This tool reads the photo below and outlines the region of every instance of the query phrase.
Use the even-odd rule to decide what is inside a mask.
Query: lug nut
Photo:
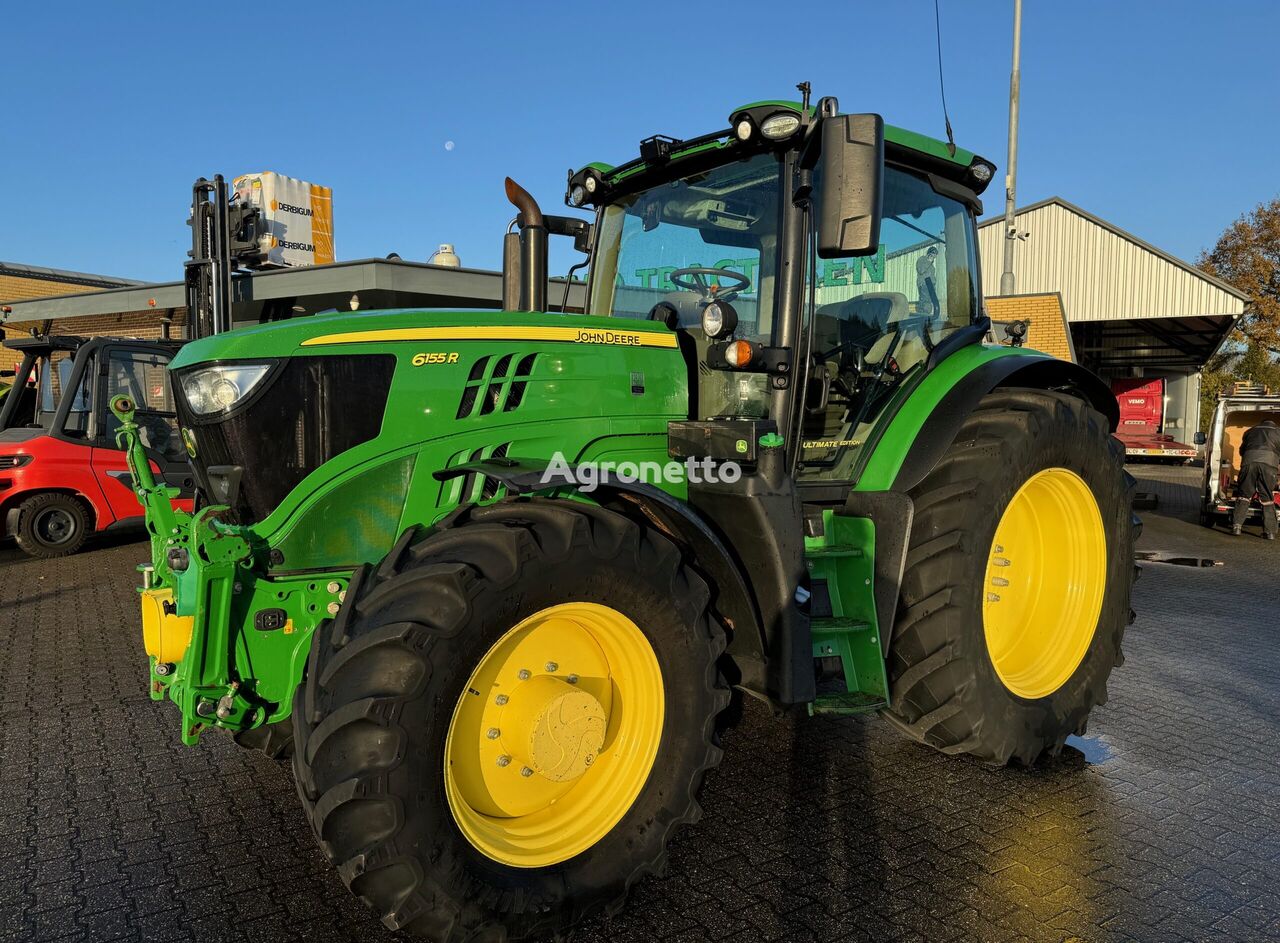
[[[570,673],[566,679],[569,684],[577,684],[579,680],[579,675]]]
[[[491,727],[486,732],[487,738],[492,740],[497,739],[500,735],[500,729]]]
[[[338,598],[339,602],[345,602],[346,594],[345,588],[338,593]]]
[[[533,770],[526,766],[521,768],[520,773],[521,776],[527,778],[533,775]]]
[[[991,581],[994,586],[1004,587],[1009,585],[1009,580],[999,577],[993,577]]]
[[[340,591],[341,587],[339,583],[335,581],[330,581],[327,586],[327,591],[331,594],[336,594]]]
[[[509,700],[508,696],[504,694],[498,694],[495,699],[495,704],[499,706],[503,706],[507,704]]]
[[[988,602],[999,602],[1001,598],[998,594],[994,593],[988,592],[986,598]]]
[[[173,672],[174,666],[168,663],[157,663],[154,667],[155,674],[162,676],[167,676]]]
[[[1010,561],[1006,558],[1000,557],[996,557],[993,562],[998,566],[1002,567],[1006,567],[1010,565]]]
[[[548,673],[555,673],[559,667],[557,663],[553,661],[548,661],[545,666],[545,671]]]
[[[528,680],[531,676],[531,672],[526,669],[520,669],[518,673],[518,678],[521,680]]]
[[[336,616],[340,609],[340,604],[337,602],[330,602],[327,607],[328,614],[332,616]]]
[[[511,757],[508,755],[501,755],[497,758],[496,762],[499,767],[507,767],[511,762]]]

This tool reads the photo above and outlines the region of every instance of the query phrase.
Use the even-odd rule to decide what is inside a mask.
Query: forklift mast
[[[260,264],[264,254],[258,242],[262,226],[258,209],[245,203],[229,201],[227,183],[219,173],[211,181],[201,177],[193,185],[191,217],[188,221],[192,228],[192,248],[184,268],[188,313],[193,337],[197,338],[225,332],[232,327],[231,293],[232,273],[242,265],[253,266]]]

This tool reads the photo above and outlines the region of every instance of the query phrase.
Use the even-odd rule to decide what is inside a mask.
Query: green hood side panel
[[[311,471],[266,518],[250,527],[256,540],[285,554],[279,572],[350,567],[379,559],[406,527],[436,522],[458,504],[498,497],[493,484],[473,475],[438,482],[435,471],[495,456],[550,461],[558,452],[570,463],[621,447],[630,459],[666,462],[665,431],[669,420],[687,418],[687,370],[672,333],[659,323],[555,315],[395,311],[324,316],[217,335],[188,345],[175,365],[180,370],[202,363],[285,357],[392,353],[397,359],[380,434]],[[616,436],[625,445],[607,446]]]

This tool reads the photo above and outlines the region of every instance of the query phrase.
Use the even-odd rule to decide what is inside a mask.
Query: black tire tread
[[[423,539],[402,538],[378,567],[363,566],[352,580],[342,611],[317,627],[306,680],[296,695],[294,768],[300,798],[320,845],[350,889],[378,913],[386,925],[443,943],[521,939],[534,934],[562,931],[597,911],[617,912],[635,881],[664,871],[668,844],[675,830],[701,818],[697,792],[704,777],[722,759],[714,720],[729,703],[729,690],[715,665],[726,645],[724,629],[709,615],[710,587],[681,560],[680,550],[663,536],[610,511],[577,502],[537,499],[501,502],[458,515]],[[561,559],[585,541],[598,554],[633,553],[638,564],[668,571],[672,593],[705,628],[707,674],[702,679],[715,708],[701,731],[701,759],[675,814],[663,823],[655,854],[636,862],[623,887],[606,900],[562,902],[560,912],[520,889],[459,899],[430,875],[394,839],[404,823],[404,806],[386,790],[384,773],[406,746],[395,719],[397,704],[420,694],[431,670],[432,647],[464,626],[470,600],[482,593],[501,593],[518,580],[523,567],[537,568],[538,559]],[[389,675],[371,664],[376,658],[398,666],[399,689],[371,689],[367,679]],[[421,605],[424,591],[441,602],[428,613]]]
[[[1088,424],[1090,436],[1106,436],[1112,460],[1123,464],[1123,448],[1108,433],[1105,418],[1081,400],[1066,394],[1011,388],[990,393],[964,423],[949,452],[913,492],[916,509],[897,618],[891,636],[889,671],[892,696],[885,717],[905,735],[947,753],[968,753],[997,766],[1013,760],[1030,765],[1044,753],[1057,754],[1070,733],[1083,729],[1091,708],[1106,701],[1105,671],[1088,687],[1084,701],[1074,706],[1068,728],[1047,738],[1035,729],[996,729],[961,695],[977,683],[975,668],[952,653],[952,629],[964,616],[964,596],[950,574],[972,570],[972,554],[985,552],[967,538],[972,512],[969,503],[983,485],[983,470],[1001,458],[1001,443],[1035,435],[1062,421]],[[1126,586],[1123,607],[1129,618],[1119,620],[1112,643],[1116,665],[1123,661],[1120,651],[1124,627],[1134,619]],[[1127,498],[1131,504],[1135,481],[1126,472]],[[1129,551],[1141,527],[1135,525]]]
[[[19,506],[18,524],[13,535],[20,549],[30,556],[40,559],[56,559],[73,555],[81,549],[88,538],[94,520],[92,512],[87,503],[78,496],[61,492],[42,492],[26,498]],[[70,543],[53,548],[47,546],[38,541],[30,531],[30,523],[33,515],[50,504],[67,504],[77,508],[80,515],[79,534]]]

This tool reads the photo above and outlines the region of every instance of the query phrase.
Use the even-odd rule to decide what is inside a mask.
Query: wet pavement
[[[1148,513],[1141,549],[1223,560],[1222,568],[1147,563],[1135,596],[1139,617],[1125,640],[1126,664],[1112,676],[1109,701],[1059,762],[1031,770],[994,770],[906,743],[877,718],[775,718],[754,706],[727,739],[725,760],[704,789],[705,818],[674,842],[667,878],[642,882],[620,916],[588,926],[578,939],[589,941],[1048,940],[1280,940],[1280,768],[1273,745],[1280,739],[1280,549],[1254,536],[1233,538],[1195,524],[1195,470],[1140,465],[1133,470],[1161,501]],[[317,852],[298,806],[288,768],[213,736],[196,749],[180,746],[174,709],[147,700],[131,573],[144,545],[117,539],[69,561],[38,563],[0,546],[0,875],[0,941],[397,941],[348,893]]]

